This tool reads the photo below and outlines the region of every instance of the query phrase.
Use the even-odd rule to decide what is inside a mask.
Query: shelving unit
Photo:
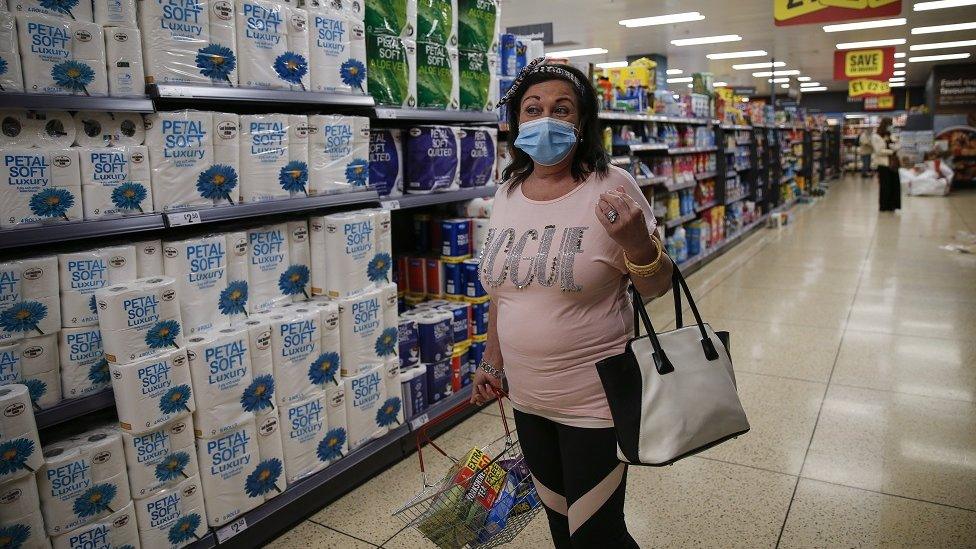
[[[381,205],[384,209],[395,210],[413,208],[464,201],[476,198],[493,197],[499,186],[492,185],[490,186],[470,188],[453,191],[420,195],[405,195],[394,198],[382,198]]]
[[[0,109],[16,109],[39,110],[69,111],[87,110],[121,112],[137,112],[146,113],[155,111],[152,100],[147,97],[98,97],[82,96],[5,93],[0,95]]]

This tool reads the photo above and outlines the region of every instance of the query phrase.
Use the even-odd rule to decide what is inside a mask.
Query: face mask
[[[519,124],[519,135],[514,145],[527,154],[537,163],[544,166],[550,166],[555,165],[565,159],[572,150],[577,141],[576,129],[573,124],[547,117]]]

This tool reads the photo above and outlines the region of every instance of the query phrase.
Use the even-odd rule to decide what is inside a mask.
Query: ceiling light
[[[768,79],[768,82],[773,83],[778,83],[787,82],[790,80],[787,76],[783,78],[774,78]]]
[[[781,88],[789,88],[790,86],[790,84],[786,83],[782,84],[781,83]]]
[[[894,54],[894,58],[899,59],[897,58],[902,58],[906,57],[907,54],[903,52],[897,52]]]
[[[713,87],[715,88],[726,87],[729,85],[725,82],[719,81],[717,82],[713,82]]]
[[[774,71],[770,71],[756,72],[752,73],[753,78],[754,77],[785,76],[792,75],[796,75],[800,74],[800,70],[778,70]]]
[[[822,85],[818,82],[801,82],[800,84],[801,88],[804,87],[816,87]]]
[[[823,30],[828,33],[864,29],[888,27],[899,26],[907,24],[906,18],[895,18],[893,19],[888,19],[829,25],[824,26]]]
[[[796,79],[801,82],[807,82],[811,80],[811,77],[807,76],[798,76]]]
[[[744,70],[765,68],[782,67],[786,65],[786,63],[781,61],[777,61],[775,62],[762,62],[756,63],[736,64],[732,66],[733,69],[738,70]]]
[[[606,69],[619,68],[623,68],[628,66],[628,61],[617,61],[615,62],[610,62],[600,63],[596,64],[596,67]]]
[[[890,84],[889,82],[889,87],[904,87],[906,83],[902,82],[891,82]]]
[[[963,40],[959,41],[955,41],[932,43],[911,45],[909,50],[914,51],[937,49],[966,47],[976,45],[976,40]]]
[[[665,74],[672,75],[679,75],[683,73],[683,70],[679,69],[667,69]]]
[[[750,50],[748,51],[729,52],[721,53],[715,53],[707,54],[706,57],[711,60],[724,59],[746,58],[751,57],[761,57],[769,55],[765,50]]]
[[[924,56],[910,57],[908,62],[924,62],[945,60],[964,59],[968,58],[972,55],[968,53],[959,53],[938,55]]]
[[[721,35],[682,39],[677,39],[670,42],[673,46],[683,46],[718,43],[737,41],[741,41],[742,37],[739,35],[736,34],[732,35]]]
[[[607,49],[595,47],[593,48],[588,48],[557,51],[544,53],[546,57],[561,58],[565,58],[604,54],[608,53]]]
[[[897,62],[892,66],[897,69],[906,67],[907,64],[904,62]]]
[[[637,27],[661,25],[683,22],[696,21],[706,19],[700,12],[685,12],[674,14],[664,15],[622,20],[618,21],[618,24],[631,28]]]
[[[889,82],[903,82],[905,81],[905,77],[893,77],[889,79]]]
[[[693,78],[691,77],[678,77],[674,78],[670,78],[666,79],[666,82],[670,84],[671,83],[681,83],[692,82]]]
[[[693,88],[693,84],[689,84],[691,83],[687,84],[687,86],[689,89]]]
[[[919,2],[914,5],[914,11],[922,11],[940,9],[976,5],[976,0],[935,0],[933,1]]]
[[[941,32],[945,32],[976,29],[976,22],[969,22],[965,23],[960,23],[911,28],[911,34],[915,35],[918,34],[927,34]]]
[[[818,86],[820,87],[815,87],[801,88],[801,91],[805,93],[806,92],[811,92],[826,91],[828,87],[824,86]]]
[[[906,75],[906,71],[902,70],[897,70],[893,72],[893,76],[904,76]]]
[[[836,44],[836,49],[840,50],[864,48],[885,46],[900,45],[906,44],[907,40],[903,38],[897,38],[893,39],[888,39],[853,42]]]
[[[674,99],[676,99],[676,100],[680,98],[681,97],[677,94],[672,94]]]
[[[867,118],[867,115],[863,114],[845,114],[845,118],[848,119],[860,119]]]

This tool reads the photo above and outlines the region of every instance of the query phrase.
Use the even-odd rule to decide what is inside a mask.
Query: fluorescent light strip
[[[868,117],[868,115],[862,114],[845,114],[845,118],[848,119],[863,119]]]
[[[618,24],[631,28],[639,27],[660,25],[701,20],[706,19],[700,12],[685,12],[674,14],[664,15],[622,20],[618,21]]]
[[[787,82],[791,79],[787,78],[774,78],[768,79],[768,82],[773,83],[778,83]]]
[[[893,72],[893,76],[904,76],[906,75],[906,71],[902,70],[897,70]]]
[[[681,83],[692,82],[694,78],[690,77],[679,77],[675,78],[670,78],[666,79],[666,82],[670,84],[671,83]]]
[[[897,62],[892,66],[897,69],[906,67],[908,65],[904,62]]]
[[[811,80],[811,77],[807,76],[798,76],[796,79],[801,82],[807,82]]]
[[[737,41],[741,41],[742,37],[736,34],[734,35],[721,35],[682,39],[677,39],[670,42],[673,46],[685,46],[717,43]]]
[[[972,46],[976,45],[976,40],[963,40],[959,41],[956,41],[933,43],[910,45],[910,51],[915,51],[950,48],[956,48]]]
[[[769,54],[764,50],[750,50],[748,51],[728,52],[707,54],[706,57],[711,60],[744,58],[755,57],[763,57]]]
[[[836,44],[836,49],[840,50],[853,49],[884,46],[901,45],[905,44],[907,40],[903,38],[896,38],[894,39],[887,39],[866,41],[842,43]]]
[[[906,83],[902,82],[891,82],[890,84],[889,82],[889,87],[904,87]]]
[[[596,67],[606,69],[619,68],[623,68],[628,66],[628,61],[617,61],[615,62],[610,62],[600,63],[596,64]]]
[[[713,82],[713,86],[714,88],[727,87],[728,85],[727,83],[722,81],[717,81],[719,82]]]
[[[782,84],[781,83],[781,88],[789,88],[790,86],[790,84],[786,83]]]
[[[679,75],[683,73],[683,69],[667,69],[665,74],[672,75]]]
[[[818,82],[801,82],[800,84],[801,88],[806,87],[818,87],[822,85]]]
[[[828,87],[824,86],[819,86],[817,87],[801,88],[802,93],[803,92],[811,92],[826,91]]]
[[[969,22],[965,23],[961,23],[941,25],[911,28],[911,34],[915,35],[920,34],[925,34],[966,30],[976,29],[976,22]]]
[[[972,55],[968,53],[961,53],[925,56],[910,57],[908,62],[925,62],[947,60],[964,59],[968,58]]]
[[[603,48],[595,47],[593,48],[587,48],[570,50],[554,51],[545,53],[545,57],[565,58],[587,56],[592,55],[605,54],[609,51]]]
[[[827,25],[822,28],[827,33],[866,29],[899,26],[907,24],[906,18],[895,18],[893,19],[888,19],[850,23]]]
[[[781,61],[774,62],[761,62],[757,63],[735,64],[731,67],[735,70],[745,70],[765,68],[782,67],[786,65],[786,63]]]
[[[801,71],[797,70],[780,70],[776,71],[768,71],[756,72],[752,73],[753,78],[754,77],[786,76],[795,75],[799,75]]]
[[[894,54],[894,58],[898,59],[899,58],[905,58],[907,54],[903,52],[897,52]]]
[[[935,0],[933,1],[921,2],[914,4],[914,11],[923,11],[967,6],[972,5],[976,5],[976,0]]]
[[[905,81],[905,77],[893,77],[889,79],[889,82],[903,82]]]

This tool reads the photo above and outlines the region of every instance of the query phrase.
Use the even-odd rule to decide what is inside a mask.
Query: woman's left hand
[[[618,186],[616,189],[602,193],[595,207],[596,215],[611,238],[626,251],[632,261],[640,263],[642,256],[647,256],[645,263],[654,258],[650,255],[654,249],[651,241],[643,211],[635,200],[626,193],[623,186]],[[616,216],[612,223],[608,216],[611,211],[616,212]]]

